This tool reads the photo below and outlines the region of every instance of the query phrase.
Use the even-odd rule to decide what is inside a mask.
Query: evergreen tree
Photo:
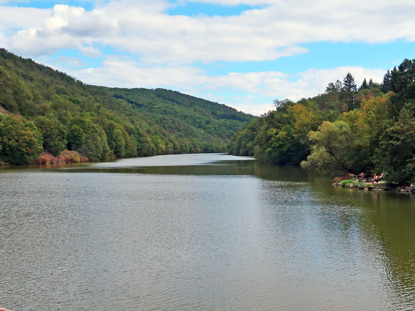
[[[342,92],[343,92],[346,103],[348,110],[352,110],[356,108],[355,105],[355,99],[354,97],[357,90],[357,87],[354,78],[350,72],[349,71],[345,77],[344,76],[343,83]]]
[[[369,88],[372,88],[375,84],[372,79],[372,77],[369,81]]]
[[[364,78],[364,79],[361,86],[360,85],[360,90],[364,89],[368,89],[368,84],[366,78]]]
[[[382,90],[383,92],[387,92],[391,90],[391,83],[392,75],[390,70],[388,70],[385,74],[383,79]]]
[[[352,75],[349,71],[345,77],[344,77],[343,81],[343,85],[342,90],[346,92],[356,92],[357,90],[357,88],[354,77]]]
[[[327,87],[326,89],[326,93],[338,92],[338,93],[342,91],[343,86],[342,82],[340,80],[336,80],[336,82],[334,83],[330,82]]]
[[[415,107],[415,60],[405,59],[399,66],[396,70],[396,67],[392,72],[391,85],[391,89],[395,94],[391,98],[392,102],[391,111],[391,116],[397,118],[404,107],[408,108],[412,111]]]

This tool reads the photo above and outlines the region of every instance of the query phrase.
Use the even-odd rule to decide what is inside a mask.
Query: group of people
[[[359,181],[364,182],[369,182],[376,183],[374,182],[378,183],[380,181],[384,180],[384,176],[382,172],[381,175],[377,176],[379,175],[374,174],[373,179],[365,179],[365,174],[362,172],[359,177]]]

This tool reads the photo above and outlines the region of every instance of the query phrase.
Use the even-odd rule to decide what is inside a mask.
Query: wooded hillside
[[[276,110],[271,111],[262,117],[252,121],[232,139],[229,150],[234,155],[252,155],[260,160],[278,165],[300,165],[305,168],[339,170],[356,174],[363,173],[369,176],[384,174],[387,182],[397,184],[406,184],[415,183],[415,60],[406,59],[399,66],[387,71],[381,85],[365,79],[360,87],[357,86],[351,73],[347,74],[342,81],[338,80],[328,85],[324,93],[309,99],[302,99],[295,103],[289,100],[275,101]]]
[[[235,110],[227,106],[172,91],[161,89],[120,89],[87,85],[63,73],[0,49],[0,161],[18,164],[32,162],[43,150],[57,155],[65,149],[78,151],[84,156],[93,161],[139,156],[174,153],[223,152],[233,135],[254,117]]]

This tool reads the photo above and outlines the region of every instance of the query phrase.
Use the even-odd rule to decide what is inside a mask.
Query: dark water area
[[[0,306],[17,311],[38,310],[314,310],[412,310],[415,305],[415,200],[414,196],[395,193],[348,190],[331,187],[331,178],[314,175],[300,169],[264,166],[251,159],[217,154],[177,155],[122,160],[117,162],[92,164],[56,169],[31,168],[0,171]]]

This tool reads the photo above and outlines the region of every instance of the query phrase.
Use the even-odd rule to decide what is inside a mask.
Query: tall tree
[[[359,89],[361,90],[364,89],[368,89],[368,84],[366,79],[365,77],[362,83],[362,84]]]
[[[391,90],[395,93],[391,98],[392,102],[391,109],[391,117],[397,119],[400,113],[403,108],[409,108],[409,110],[414,111],[415,105],[415,59],[413,60],[405,59],[399,66],[398,68],[392,71],[391,86]]]
[[[391,90],[391,83],[392,75],[390,70],[388,70],[385,74],[383,79],[382,90],[383,92],[387,92]]]
[[[357,91],[357,87],[354,78],[350,72],[349,71],[345,77],[344,76],[343,83],[342,92],[343,92],[348,110],[352,110],[359,107],[356,107],[355,102],[355,92]]]
[[[369,83],[369,88],[371,88],[375,86],[375,83],[374,83],[372,78],[370,78]]]

